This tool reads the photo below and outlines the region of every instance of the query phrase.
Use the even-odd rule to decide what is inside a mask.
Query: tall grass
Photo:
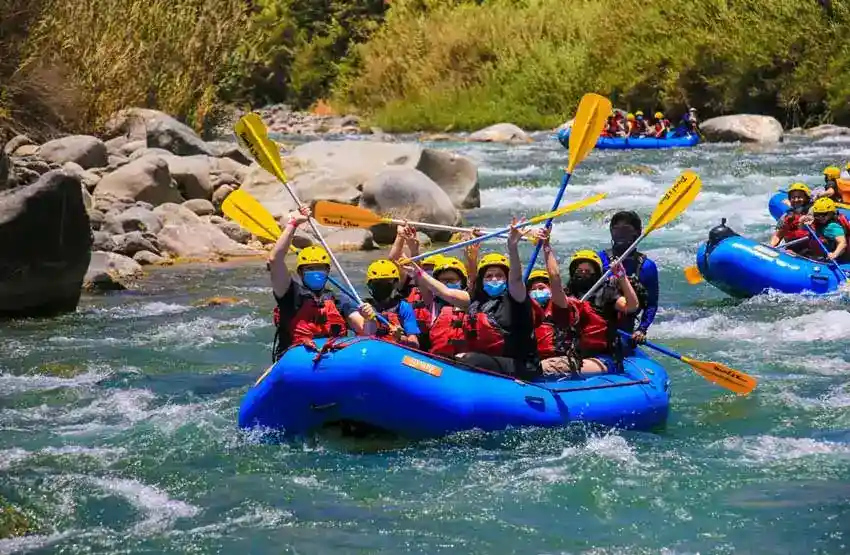
[[[62,71],[62,85],[80,95],[74,113],[67,116],[68,131],[90,131],[96,128],[113,112],[128,106],[147,106],[156,107],[201,126],[215,104],[218,92],[217,83],[228,62],[228,57],[242,39],[241,32],[248,14],[245,0],[99,0],[95,2],[72,0],[44,0],[41,17],[30,33],[27,45],[27,57],[20,71]]]
[[[499,121],[510,121],[529,128],[549,128],[561,122],[572,112],[584,91],[596,91],[610,96],[618,106],[679,113],[689,105],[701,106],[704,114],[747,112],[774,114],[788,125],[825,121],[850,122],[850,74],[846,71],[850,50],[845,44],[850,32],[848,5],[835,2],[829,14],[814,0],[492,0],[483,3],[460,0],[394,0],[383,28],[358,50],[361,62],[357,73],[348,73],[336,86],[336,100],[371,112],[375,123],[389,130],[473,128]]]

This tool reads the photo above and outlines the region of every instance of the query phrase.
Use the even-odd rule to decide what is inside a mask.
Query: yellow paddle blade
[[[244,190],[238,189],[228,195],[222,205],[222,212],[231,219],[253,234],[275,242],[281,234],[281,230],[271,213],[251,195]]]
[[[704,280],[697,266],[689,266],[684,269],[684,275],[688,283],[693,285],[701,283]]]
[[[659,202],[652,216],[645,232],[647,234],[665,225],[677,217],[690,205],[701,189],[702,184],[699,176],[690,170],[685,170],[668,190]]]
[[[282,182],[287,181],[282,165],[278,146],[268,138],[266,127],[259,115],[253,112],[243,116],[234,126],[234,130],[240,145],[250,151],[253,157],[265,170],[274,175]]]
[[[389,218],[382,218],[370,210],[361,207],[321,200],[316,202],[313,208],[313,217],[320,223],[327,226],[347,228],[368,228],[378,224],[387,222]]]
[[[536,216],[530,219],[526,223],[526,225],[531,225],[561,216],[567,213],[575,211],[599,202],[606,197],[607,193],[601,193],[577,202],[569,204],[557,210]]]
[[[569,138],[569,159],[567,172],[571,174],[578,163],[580,163],[594,147],[599,137],[608,116],[612,110],[612,103],[606,98],[594,93],[588,93],[583,96],[579,104]]]
[[[694,360],[684,356],[680,359],[689,365],[707,380],[738,394],[746,395],[753,391],[757,385],[757,379],[717,362]]]

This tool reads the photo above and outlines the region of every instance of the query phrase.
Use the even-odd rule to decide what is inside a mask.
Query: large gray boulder
[[[172,177],[176,182],[183,197],[189,200],[194,199],[200,199],[211,200],[213,192],[210,176],[211,166],[209,157],[202,155],[194,156],[169,156],[164,158],[168,166]]]
[[[128,198],[148,202],[156,206],[168,202],[180,203],[184,200],[172,181],[168,164],[161,158],[154,156],[146,156],[129,163],[102,178],[97,185],[94,191],[96,201],[99,196],[108,195],[118,198]]]
[[[253,161],[247,152],[241,148],[236,142],[216,141],[208,141],[207,145],[215,157],[228,158],[244,165],[250,165]]]
[[[362,251],[375,250],[379,248],[374,239],[372,232],[367,229],[355,229],[344,229],[332,232],[324,236],[327,244],[332,251]]]
[[[160,247],[156,235],[149,233],[143,233],[139,231],[134,231],[125,234],[113,236],[112,239],[115,244],[111,251],[125,256],[132,257],[137,253],[143,251],[148,251],[156,254],[160,254]]]
[[[40,146],[38,153],[41,158],[60,165],[69,162],[74,162],[84,169],[107,166],[108,162],[108,153],[106,145],[98,138],[85,135],[72,135],[47,142]]]
[[[447,194],[425,174],[416,169],[404,168],[393,168],[382,171],[364,184],[360,205],[381,214],[388,214],[395,218],[421,222],[455,225],[460,224],[460,215]],[[390,243],[395,239],[396,226],[382,224],[371,228],[376,242],[385,244]],[[452,233],[423,230],[421,230],[436,240],[447,241]]]
[[[359,189],[369,179],[387,168],[409,168],[421,171],[448,193],[457,207],[470,208],[479,206],[478,197],[477,169],[471,161],[462,156],[409,143],[393,143],[362,141],[313,141],[299,146],[285,159],[284,164],[288,173],[299,189],[299,194],[316,199],[338,200],[342,202],[351,201],[355,190]]]
[[[524,130],[512,123],[498,123],[477,131],[469,135],[468,140],[472,142],[487,142],[510,143],[528,143],[533,142],[531,138]]]
[[[106,122],[104,135],[107,139],[123,135],[130,140],[146,140],[148,147],[165,149],[174,154],[181,156],[186,156],[198,154],[213,155],[213,151],[191,128],[162,112],[155,110],[139,108],[129,108],[116,113]]]
[[[773,117],[760,115],[741,114],[724,116],[708,119],[700,124],[700,130],[708,142],[733,142],[776,143],[782,139],[783,131],[781,123]]]
[[[9,187],[9,181],[11,165],[11,162],[8,155],[4,149],[0,151],[0,191],[4,190]]]
[[[154,209],[154,213],[159,216],[164,225],[157,236],[161,250],[177,257],[208,260],[223,257],[254,256],[264,254],[264,251],[254,250],[238,243],[229,237],[215,225],[204,220],[184,206],[170,203],[166,203]]]
[[[162,223],[158,215],[146,208],[139,206],[133,206],[126,210],[121,212],[111,212],[105,218],[102,227],[104,231],[109,232],[116,235],[136,231],[151,233],[156,234],[162,229]]]
[[[122,290],[128,288],[134,280],[141,276],[143,272],[141,265],[131,258],[117,253],[96,251],[91,253],[91,261],[86,272],[83,287],[90,291],[99,291]]]
[[[79,299],[83,278],[89,265],[92,237],[82,195],[80,178],[62,171],[50,171],[39,178],[35,183],[0,193],[0,316],[46,316],[75,310]]]
[[[456,208],[469,209],[480,207],[480,191],[478,185],[478,179],[477,168],[471,160],[465,157],[451,152],[426,148],[422,152],[417,169],[426,175],[446,192]]]
[[[846,136],[850,135],[850,127],[845,127],[828,124],[824,124],[805,130],[804,135],[813,139],[821,139],[829,137],[842,136]]]

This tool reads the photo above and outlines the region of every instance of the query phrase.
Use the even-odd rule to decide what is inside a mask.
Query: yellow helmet
[[[486,267],[495,265],[504,267],[507,272],[510,267],[508,258],[504,255],[499,253],[488,253],[482,257],[477,266],[477,272],[481,272]]]
[[[837,208],[835,202],[829,198],[823,197],[816,200],[813,205],[812,208],[813,213],[817,214],[824,213],[831,213],[835,212]]]
[[[366,274],[366,282],[368,283],[374,280],[381,279],[400,279],[400,273],[396,264],[387,259],[377,259],[368,266]]]
[[[468,279],[468,274],[465,266],[457,257],[443,257],[442,261],[435,267],[433,273],[436,278],[439,272],[446,270],[452,270],[458,272],[464,279]]]
[[[594,250],[584,249],[576,252],[571,258],[569,264],[570,270],[572,271],[574,264],[583,261],[589,261],[596,264],[600,272],[601,272],[603,266],[602,261],[598,254]]]
[[[527,283],[529,283],[534,280],[539,279],[543,279],[549,282],[549,276],[547,271],[542,269],[534,269],[530,274]]]
[[[306,265],[321,264],[330,266],[330,258],[328,253],[322,246],[309,246],[301,250],[297,255],[296,270]]]
[[[425,258],[421,261],[420,266],[425,266],[429,265],[437,267],[444,258],[441,254],[435,254],[437,255],[432,255]]]
[[[824,169],[823,173],[826,178],[830,179],[838,179],[840,176],[840,168],[833,166],[831,166]]]
[[[645,113],[641,110],[639,110],[634,114],[637,116],[643,116],[644,114]]]
[[[632,113],[628,113],[627,116],[627,120],[633,120],[635,119],[635,115]]]
[[[656,112],[654,115],[654,116],[656,119],[660,119],[664,118],[664,114],[661,112]]]
[[[792,184],[788,189],[788,194],[794,191],[799,191],[805,193],[809,197],[811,197],[811,190],[804,183],[798,182]]]

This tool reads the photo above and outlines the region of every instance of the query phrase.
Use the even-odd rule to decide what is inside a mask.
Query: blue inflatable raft
[[[667,138],[661,139],[650,137],[637,137],[633,138],[611,137],[601,137],[597,140],[595,148],[605,150],[654,149],[662,149],[692,147],[696,146],[700,141],[699,136],[691,134],[680,136],[675,136],[671,133],[668,133]],[[562,129],[557,136],[563,147],[569,149],[569,143],[570,129]]]
[[[708,241],[699,246],[696,257],[697,265],[704,280],[733,297],[748,298],[770,290],[788,293],[804,293],[825,294],[837,290],[842,281],[838,271],[832,265],[810,259],[767,246],[741,236],[722,223],[710,231]],[[841,266],[846,275],[850,270],[850,263]]]
[[[787,211],[791,207],[787,197],[787,190],[780,190],[772,196],[769,201],[769,212],[774,219],[778,221]],[[850,205],[838,203],[839,211],[841,213],[846,217],[850,218]]]
[[[670,396],[668,376],[663,367],[639,351],[624,360],[624,372],[557,381],[525,382],[456,365],[422,352],[372,338],[349,338],[333,349],[318,353],[301,346],[289,349],[278,362],[266,371],[244,397],[239,414],[239,427],[246,429],[261,427],[281,432],[284,437],[304,436],[335,425],[362,425],[411,439],[437,437],[464,430],[477,429],[493,431],[522,426],[557,427],[577,421],[630,429],[648,430],[663,424],[668,414]],[[320,352],[326,341],[317,341]]]

